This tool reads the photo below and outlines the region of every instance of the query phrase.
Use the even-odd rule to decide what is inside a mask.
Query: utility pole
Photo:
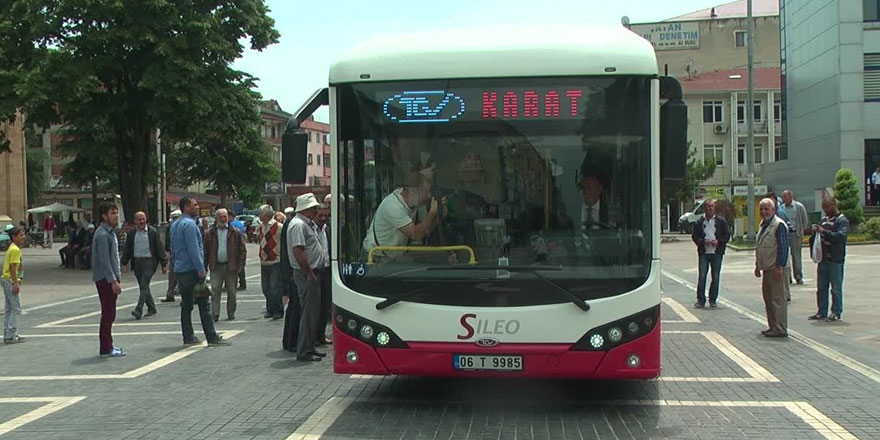
[[[755,209],[754,205],[755,189],[754,185],[755,183],[754,130],[754,106],[753,102],[754,96],[753,64],[754,50],[754,26],[752,6],[752,0],[747,0],[747,19],[748,29],[747,33],[748,73],[748,93],[746,105],[746,112],[748,136],[746,156],[747,160],[747,177],[748,189],[746,202],[748,218],[748,234],[747,238],[750,240],[755,240]]]

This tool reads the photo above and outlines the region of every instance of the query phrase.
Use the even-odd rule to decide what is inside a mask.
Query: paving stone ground
[[[763,326],[738,308],[763,316],[758,280],[746,273],[752,255],[732,253],[725,257],[721,308],[692,310],[695,258],[689,242],[664,243],[664,296],[687,308],[700,322],[664,322],[663,379],[645,382],[606,382],[504,379],[483,380],[333,375],[331,360],[301,364],[281,348],[282,322],[262,319],[258,277],[250,279],[234,322],[222,320],[217,324],[234,345],[227,347],[182,347],[177,304],[159,303],[159,315],[136,322],[124,306],[118,312],[115,340],[130,354],[122,359],[97,358],[97,315],[84,316],[99,309],[87,272],[58,270],[50,252],[25,249],[29,281],[23,292],[27,314],[21,317],[26,343],[0,347],[0,440],[49,439],[670,439],[880,439],[880,383],[868,373],[880,369],[880,344],[873,343],[871,316],[877,316],[877,294],[868,281],[876,247],[854,249],[849,255],[859,261],[847,266],[847,308],[842,326],[803,320],[815,303],[809,287],[795,289],[789,327],[803,337],[771,340],[757,335]],[[666,303],[662,309],[664,321],[683,321]],[[136,289],[124,291],[119,305],[135,302]],[[830,348],[842,361],[816,351],[815,343]],[[165,291],[159,274],[153,293]],[[250,265],[248,276],[258,275],[258,266]],[[134,286],[127,274],[124,287]]]

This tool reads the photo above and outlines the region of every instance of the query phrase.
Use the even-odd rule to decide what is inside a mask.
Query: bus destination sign
[[[448,123],[456,121],[477,121],[500,120],[514,121],[527,120],[553,120],[577,118],[581,113],[587,97],[592,91],[579,88],[521,88],[499,89],[475,89],[449,90],[421,90],[378,93],[379,100],[383,103],[382,110],[386,119],[398,123]]]

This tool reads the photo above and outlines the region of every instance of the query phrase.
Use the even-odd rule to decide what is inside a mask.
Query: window
[[[742,165],[746,165],[745,144],[738,144],[737,159],[738,164]],[[754,154],[755,164],[759,164],[763,163],[762,146],[759,144],[754,144]]]
[[[880,53],[866,53],[864,56],[864,86],[864,101],[880,101]]]
[[[329,144],[328,140],[328,136],[329,135],[325,134],[322,136],[323,144]]]
[[[774,122],[780,122],[781,120],[781,102],[779,101],[774,101],[773,114],[773,118]]]
[[[317,165],[321,165],[322,155],[318,154],[320,155],[316,155],[317,163]]]
[[[307,157],[307,163],[308,165],[312,165],[313,163],[313,154],[311,153],[309,153]]]
[[[703,101],[703,119],[704,123],[709,123],[722,122],[723,110],[723,106],[722,101]]]
[[[788,154],[787,147],[784,147],[782,143],[777,141],[774,148],[774,161],[779,161],[788,159]]]
[[[269,127],[272,129],[270,130],[271,136],[269,137],[273,138],[277,138],[276,126],[272,125],[274,126]]]
[[[745,122],[745,101],[738,101],[737,106],[737,122],[741,123]],[[761,103],[758,101],[753,101],[754,109],[753,107],[754,116],[753,120],[758,121],[762,120],[761,115]]]
[[[865,22],[880,21],[880,0],[863,0],[863,16]]]
[[[331,166],[330,161],[330,154],[324,154],[324,166],[328,168]]]
[[[714,160],[717,166],[723,166],[724,162],[724,149],[722,144],[706,144],[703,148],[703,156],[704,160]]]
[[[747,43],[747,31],[736,31],[734,32],[735,36],[735,47],[739,48],[746,47]]]

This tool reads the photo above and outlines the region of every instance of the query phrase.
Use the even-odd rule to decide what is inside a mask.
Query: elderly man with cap
[[[162,302],[175,302],[174,296],[177,291],[177,282],[173,268],[173,255],[171,251],[171,246],[170,233],[172,224],[181,217],[182,211],[178,209],[170,212],[170,221],[166,230],[165,247],[166,254],[168,255],[168,266],[172,268],[172,270],[168,271],[168,287],[166,293],[166,297],[160,301]]]
[[[282,291],[283,303],[285,299],[287,305],[285,313],[285,319],[282,342],[282,349],[295,352],[301,312],[297,291],[293,278],[293,267],[297,263],[290,259],[290,250],[287,236],[290,224],[294,219],[296,215],[294,207],[289,207],[284,210],[286,218],[282,228],[281,241],[281,263]]]
[[[298,196],[296,203],[296,215],[290,224],[287,233],[287,243],[289,244],[290,260],[295,263],[293,267],[293,280],[296,285],[300,306],[302,311],[297,340],[297,360],[304,361],[317,361],[326,355],[315,350],[315,345],[318,341],[317,326],[320,315],[321,293],[321,284],[320,277],[324,264],[324,254],[318,235],[318,228],[314,220],[318,210],[319,204],[312,192]]]

